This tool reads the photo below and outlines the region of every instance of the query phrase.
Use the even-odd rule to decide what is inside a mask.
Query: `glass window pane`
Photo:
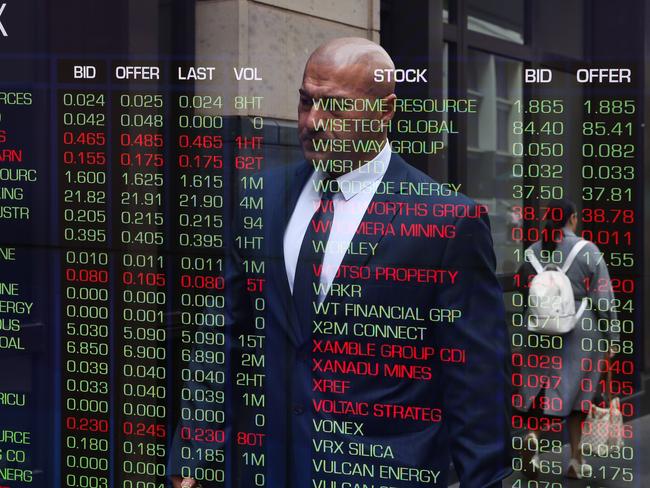
[[[584,36],[584,8],[582,0],[567,1],[563,0],[547,0],[539,3],[535,20],[537,26],[536,31],[539,37],[533,41],[543,50],[578,58],[582,58],[584,54],[583,40]]]
[[[508,98],[508,66],[507,61],[500,58],[495,58],[496,78],[496,89],[498,98]]]
[[[468,0],[468,29],[505,40],[521,44],[524,42],[524,0]]]
[[[510,128],[509,120],[510,116],[511,106],[507,104],[500,104],[497,108],[497,151],[502,152],[506,152],[510,149],[508,147]]]
[[[543,143],[561,143],[563,147],[563,156],[558,158],[550,158],[540,159],[540,163],[550,163],[562,166],[561,178],[551,178],[539,177],[539,184],[551,187],[561,187],[563,197],[573,201],[580,212],[582,204],[582,191],[583,182],[581,172],[581,166],[584,161],[581,150],[583,141],[582,130],[582,124],[585,119],[583,104],[584,100],[583,85],[577,82],[574,74],[553,70],[551,83],[540,84],[537,88],[538,98],[560,100],[564,109],[560,116],[551,114],[538,116],[539,122],[550,121],[562,121],[562,135],[539,134],[539,141]],[[542,200],[539,205],[548,205],[549,201]]]
[[[513,214],[513,207],[523,203],[513,198],[513,185],[522,183],[522,179],[513,177],[512,165],[518,160],[512,154],[513,143],[520,142],[521,137],[513,133],[513,123],[521,120],[521,116],[514,103],[522,97],[522,63],[493,55],[477,51],[470,51],[468,63],[468,97],[477,100],[477,114],[468,114],[467,125],[468,149],[467,163],[468,167],[468,195],[489,208],[492,232],[497,260],[497,273],[510,273],[515,271],[513,252],[520,246],[512,240]]]

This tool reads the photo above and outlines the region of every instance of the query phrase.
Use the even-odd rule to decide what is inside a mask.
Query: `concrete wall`
[[[228,115],[257,115],[285,120],[296,120],[297,91],[301,83],[304,65],[310,53],[321,43],[331,38],[347,36],[359,36],[379,41],[379,18],[380,0],[199,0],[196,5],[196,63],[200,64],[202,59],[218,63],[223,72],[223,76],[218,83],[197,83],[196,91],[200,94],[204,90],[213,93],[219,90],[224,96],[224,102],[231,101],[235,95],[264,96],[260,109],[235,110],[230,104],[224,105],[222,113]],[[231,66],[248,66],[257,68],[262,81],[235,82]]]

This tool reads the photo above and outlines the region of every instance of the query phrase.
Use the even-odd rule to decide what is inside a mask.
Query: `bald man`
[[[375,71],[395,68],[385,49],[363,38],[340,38],[324,43],[311,55],[305,67],[298,106],[299,139],[306,160],[264,173],[264,189],[254,194],[264,196],[263,249],[251,250],[233,243],[226,275],[230,301],[226,313],[226,332],[230,331],[230,364],[235,366],[244,349],[236,338],[248,332],[264,335],[264,383],[262,388],[238,387],[233,366],[226,423],[231,439],[223,443],[227,458],[226,485],[200,477],[217,465],[193,458],[183,460],[191,477],[176,478],[175,484],[250,488],[263,478],[264,486],[277,488],[418,487],[447,486],[449,464],[453,461],[462,488],[498,487],[510,471],[508,344],[501,290],[495,276],[495,261],[486,210],[407,164],[391,147],[386,135],[395,111],[394,83],[373,81]],[[264,311],[247,300],[245,260],[265,263]],[[234,439],[235,432],[264,432],[263,467],[244,463],[243,448]],[[265,393],[264,422],[252,418],[257,411],[239,400],[246,390]],[[203,445],[188,438],[173,449],[190,446],[193,453]],[[240,237],[259,235],[247,228],[232,233]],[[264,316],[264,329],[255,331],[255,316]],[[189,383],[189,389],[215,388],[208,383]],[[235,221],[241,222],[247,211],[242,208]]]

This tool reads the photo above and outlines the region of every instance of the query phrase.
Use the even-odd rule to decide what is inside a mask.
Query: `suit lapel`
[[[300,194],[312,171],[312,167],[304,160],[293,170],[287,170],[285,182],[271,182],[271,187],[281,188],[282,192],[272,195],[271,215],[270,238],[273,245],[270,255],[278,257],[272,261],[274,266],[273,275],[277,280],[280,302],[286,309],[286,316],[289,320],[280,320],[293,344],[297,346],[304,342],[298,322],[294,303],[287,277],[283,242],[285,231]]]

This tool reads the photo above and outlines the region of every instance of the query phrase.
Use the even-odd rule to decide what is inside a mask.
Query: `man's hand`
[[[200,484],[192,478],[183,478],[179,476],[171,476],[173,488],[200,488]]]

